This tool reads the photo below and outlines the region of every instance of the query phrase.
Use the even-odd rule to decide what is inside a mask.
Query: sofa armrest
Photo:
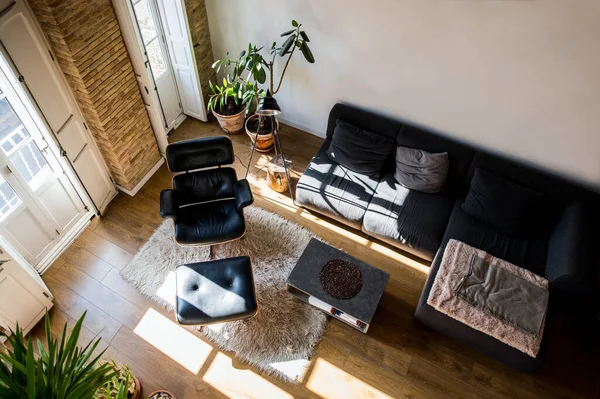
[[[575,298],[580,297],[589,292],[593,281],[592,274],[595,270],[597,258],[593,245],[590,219],[592,212],[586,212],[586,208],[582,203],[576,202],[567,207],[550,237],[548,249],[545,276],[549,281],[552,291],[564,296]]]
[[[160,213],[161,217],[166,218],[170,218],[177,219],[177,214],[178,204],[176,192],[170,189],[167,189],[160,192]]]
[[[235,183],[233,188],[236,201],[236,205],[238,210],[242,210],[243,208],[252,204],[254,200],[249,184],[247,179],[241,179]]]

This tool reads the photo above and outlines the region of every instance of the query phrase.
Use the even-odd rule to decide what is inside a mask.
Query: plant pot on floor
[[[246,108],[245,106],[240,112],[230,115],[226,115],[216,112],[213,108],[212,113],[217,119],[222,130],[230,134],[238,134],[244,129],[244,125]]]
[[[175,399],[174,395],[168,391],[164,390],[158,390],[160,391],[156,391],[149,395],[148,399]]]
[[[265,117],[263,127],[260,126],[259,115],[255,114],[246,120],[245,126],[247,135],[248,135],[251,141],[251,146],[256,139],[256,151],[263,152],[269,152],[274,146],[274,131],[273,120],[275,123],[277,128],[279,128],[279,123],[275,118]]]
[[[141,396],[141,384],[138,378],[133,375],[128,367],[124,365],[117,365],[112,359],[109,363],[114,370],[119,373],[111,379],[107,384],[99,388],[95,396],[101,399],[113,399],[121,396],[117,395],[122,386],[127,391],[127,399],[139,399]],[[126,381],[128,385],[125,385]]]

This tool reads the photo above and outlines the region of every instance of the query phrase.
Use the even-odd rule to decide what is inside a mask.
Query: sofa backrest
[[[339,119],[362,129],[386,136],[390,138],[395,139],[403,124],[395,120],[348,105],[339,103],[334,105],[329,115],[327,131],[327,138],[330,139],[333,135],[337,120]]]
[[[555,206],[560,208],[565,206],[577,199],[584,200],[591,198],[594,194],[565,179],[547,172],[542,171],[534,167],[522,164],[485,151],[477,151],[467,173],[465,175],[463,183],[467,191],[474,173],[477,168],[491,172],[544,195]]]
[[[330,140],[334,133],[336,121],[340,119],[355,126],[396,139],[396,145],[416,148],[435,153],[448,152],[450,161],[449,177],[445,187],[446,191],[458,196],[465,196],[468,191],[475,169],[480,168],[502,176],[517,183],[546,195],[555,206],[562,207],[576,200],[582,200],[586,202],[598,201],[599,195],[563,178],[522,163],[508,159],[443,136],[408,123],[379,115],[350,105],[338,103],[332,109],[329,116],[327,132],[327,139]],[[391,172],[394,166],[395,150],[391,156],[384,172]]]

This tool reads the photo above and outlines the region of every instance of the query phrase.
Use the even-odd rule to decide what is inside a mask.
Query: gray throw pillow
[[[394,176],[398,183],[407,188],[427,193],[436,193],[442,190],[448,176],[449,162],[448,153],[431,153],[418,149],[398,146],[396,152],[396,171]]]

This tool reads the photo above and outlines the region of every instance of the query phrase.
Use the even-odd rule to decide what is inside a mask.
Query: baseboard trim
[[[326,135],[324,131],[317,131],[304,125],[295,122],[285,118],[281,116],[277,116],[277,118],[280,122],[284,124],[303,131],[308,133],[319,137],[324,138]]]
[[[179,115],[170,127],[166,129],[165,134],[167,135],[177,129],[183,122],[187,117],[187,115],[183,113]]]
[[[117,188],[124,193],[131,196],[135,196],[135,195],[154,174],[162,165],[164,163],[165,159],[161,157],[160,159],[150,170],[140,181],[133,189],[129,190],[117,185]]]

